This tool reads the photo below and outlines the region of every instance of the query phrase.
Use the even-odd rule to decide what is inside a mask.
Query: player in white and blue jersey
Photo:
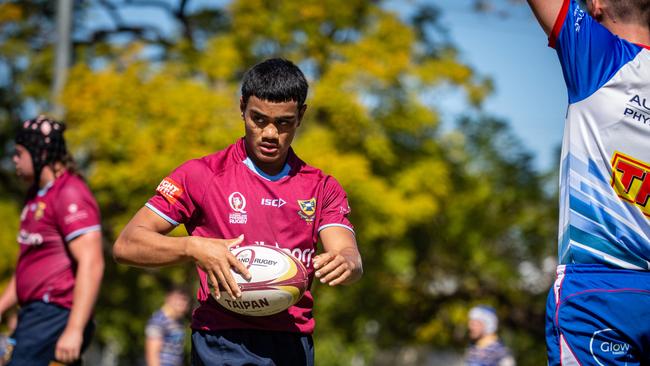
[[[547,307],[547,345],[550,365],[646,365],[650,360],[650,83],[650,0],[588,0],[584,11],[574,0],[528,0],[559,57],[568,91],[569,102],[562,148],[560,179],[559,265],[555,284],[550,292]]]

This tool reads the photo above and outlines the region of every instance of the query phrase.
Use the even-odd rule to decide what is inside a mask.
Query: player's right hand
[[[188,237],[189,242],[187,251],[189,256],[193,258],[199,267],[206,273],[214,291],[214,297],[219,299],[221,295],[219,284],[232,298],[237,298],[241,297],[241,291],[230,270],[232,269],[246,279],[249,280],[251,276],[245,265],[238,260],[230,251],[230,247],[238,245],[242,243],[244,238],[243,234],[238,237],[233,239],[216,239],[193,236]]]

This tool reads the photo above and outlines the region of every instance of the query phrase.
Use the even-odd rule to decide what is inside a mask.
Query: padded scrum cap
[[[41,173],[44,167],[57,161],[63,161],[67,154],[67,150],[63,134],[65,128],[65,124],[48,118],[48,117],[41,115],[36,118],[24,121],[16,134],[15,143],[23,146],[30,152],[32,160],[34,173],[34,184],[38,185]]]

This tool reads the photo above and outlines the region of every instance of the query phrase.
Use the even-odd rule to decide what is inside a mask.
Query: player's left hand
[[[83,332],[78,330],[72,329],[66,327],[64,331],[57,341],[55,351],[55,359],[66,364],[76,361],[80,356],[81,347],[83,339]]]
[[[328,252],[315,256],[314,261],[315,276],[320,279],[320,283],[326,283],[331,286],[335,286],[344,283],[351,275],[356,268],[356,264],[351,260],[340,254],[335,254]]]

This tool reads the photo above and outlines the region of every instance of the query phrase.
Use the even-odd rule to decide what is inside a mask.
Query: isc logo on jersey
[[[619,152],[615,152],[612,162],[612,186],[620,198],[639,207],[645,216],[650,217],[650,205],[647,204],[650,197],[650,164],[635,159]]]
[[[181,186],[169,177],[165,177],[158,186],[156,190],[158,192],[171,204],[175,204],[182,194],[183,190]]]
[[[276,199],[262,198],[261,200],[261,204],[262,206],[266,206],[277,207],[277,208],[281,207],[286,204],[286,201],[280,198]]]

